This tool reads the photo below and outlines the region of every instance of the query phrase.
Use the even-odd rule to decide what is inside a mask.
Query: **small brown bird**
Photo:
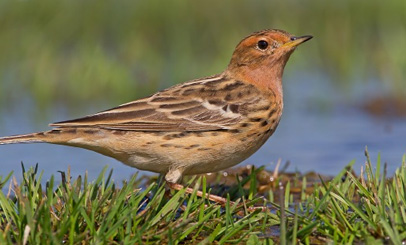
[[[220,74],[179,84],[149,96],[114,108],[81,118],[50,124],[55,128],[48,131],[0,138],[0,144],[43,142],[85,148],[119,160],[125,164],[135,168],[164,174],[166,181],[176,185],[182,176],[219,171],[236,165],[257,151],[274,132],[281,118],[283,106],[282,79],[284,67],[292,53],[298,45],[312,38],[312,36],[296,37],[282,30],[271,29],[253,33],[238,44],[226,70]]]

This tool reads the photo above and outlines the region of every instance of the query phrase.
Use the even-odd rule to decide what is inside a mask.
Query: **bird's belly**
[[[185,170],[184,174],[187,175],[200,174],[220,171],[234,166],[246,159],[258,150],[268,138],[264,135],[261,137],[255,137],[256,140],[252,139],[244,144],[241,144],[241,142],[229,142],[223,145],[222,147],[217,149],[215,148],[208,152],[206,156],[201,156],[202,161],[192,164]]]
[[[155,141],[151,141],[154,137],[144,144],[139,144],[135,151],[128,155],[127,159],[122,161],[126,164],[139,169],[144,170],[161,173],[166,173],[171,169],[182,169],[183,174],[188,175],[206,173],[219,171],[234,166],[247,158],[260,148],[270,135],[264,134],[255,134],[254,136],[246,137],[247,135],[242,133],[222,132],[205,132],[201,133],[172,133],[172,137],[168,137],[155,138]]]

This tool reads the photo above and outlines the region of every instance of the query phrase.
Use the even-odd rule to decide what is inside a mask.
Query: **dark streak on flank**
[[[257,117],[253,118],[248,119],[252,122],[259,122],[263,120],[263,118],[260,118]]]
[[[273,109],[269,112],[268,117],[271,117],[275,112],[276,114],[276,109],[275,108]]]
[[[90,129],[82,131],[87,134],[95,134],[96,132],[96,130],[93,130]]]
[[[170,140],[176,138],[181,138],[187,136],[187,133],[183,132],[182,133],[176,134],[177,133],[173,134],[169,134],[164,136],[163,139],[166,140]]]
[[[165,140],[170,140],[174,138],[172,135],[166,135],[162,138]]]
[[[164,147],[171,147],[175,145],[171,144],[162,144],[159,146]]]
[[[207,151],[212,149],[210,148],[199,148],[196,150],[201,151]]]
[[[238,129],[219,129],[215,131],[220,132],[235,133],[240,133],[240,130]]]
[[[251,125],[248,123],[243,123],[239,126],[243,127],[247,127]]]
[[[255,133],[257,132],[253,132],[249,134],[245,137],[249,138],[257,134]]]
[[[195,145],[191,145],[187,147],[184,147],[184,149],[191,149],[201,146],[197,144],[193,144]]]
[[[268,121],[266,120],[262,122],[261,125],[263,127],[268,125]]]

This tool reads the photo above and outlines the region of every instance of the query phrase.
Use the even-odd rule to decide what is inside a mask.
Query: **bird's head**
[[[236,47],[227,70],[229,74],[237,76],[242,75],[248,80],[253,79],[259,82],[264,79],[264,77],[257,79],[256,76],[264,76],[268,79],[272,79],[273,81],[280,80],[282,76],[284,67],[290,56],[297,46],[311,39],[310,35],[296,37],[284,31],[275,29],[271,29],[254,33],[242,40]]]

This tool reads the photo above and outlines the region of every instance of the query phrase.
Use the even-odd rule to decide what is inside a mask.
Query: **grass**
[[[263,185],[257,176],[263,175],[263,168],[253,169],[243,178],[238,178],[235,183],[222,190],[228,202],[224,207],[197,196],[195,192],[186,195],[185,189],[168,194],[163,185],[159,185],[153,180],[146,181],[135,176],[118,186],[111,179],[111,171],[107,174],[106,167],[95,181],[89,182],[86,175],[72,179],[69,172],[61,174],[61,181],[56,186],[54,176],[43,187],[41,174],[37,168],[23,169],[23,180],[18,185],[11,174],[0,180],[2,187],[10,185],[9,192],[0,192],[0,244],[24,244],[65,243],[69,244],[90,243],[129,244],[137,243],[150,244],[162,243],[175,244],[206,244],[210,243],[223,244],[247,243],[252,244],[296,244],[333,243],[337,244],[368,243],[380,244],[387,243],[400,244],[406,240],[406,155],[403,159],[403,163],[392,178],[388,178],[379,158],[374,171],[367,153],[367,162],[360,175],[356,176],[351,170],[351,164],[332,179],[320,178],[320,183],[308,183],[305,176],[295,175],[287,181],[282,181],[284,175],[280,174],[267,191],[267,201],[260,197],[259,189]],[[190,178],[186,184],[207,193],[220,189],[213,182],[211,190],[205,177]],[[259,209],[253,211],[250,207],[265,206],[270,209],[266,212]],[[296,198],[293,197],[296,187],[300,187]]]
[[[216,204],[211,203],[204,199],[196,197],[196,193],[185,195],[184,190],[175,193],[169,198],[166,198],[164,185],[158,186],[153,183],[142,189],[139,188],[140,184],[135,176],[118,188],[110,179],[111,173],[105,177],[105,168],[96,181],[88,183],[86,175],[71,182],[69,172],[63,179],[61,184],[55,187],[53,176],[44,188],[41,184],[41,176],[35,168],[24,172],[23,182],[19,185],[14,185],[11,196],[0,193],[1,223],[0,244],[24,243],[27,241],[32,244],[59,243],[63,242],[71,244],[76,244],[84,241],[88,243],[123,243],[128,244],[141,243],[150,244],[161,242],[174,244],[184,241],[191,243],[210,243],[216,240],[220,243],[237,242],[247,239],[249,234],[255,234],[265,229],[264,224],[277,224],[278,220],[274,214],[260,212],[260,210],[241,216],[240,212],[244,211],[244,207],[240,205],[228,205],[224,208]],[[246,203],[250,205],[263,199],[257,198]],[[9,175],[3,182],[7,181]]]

